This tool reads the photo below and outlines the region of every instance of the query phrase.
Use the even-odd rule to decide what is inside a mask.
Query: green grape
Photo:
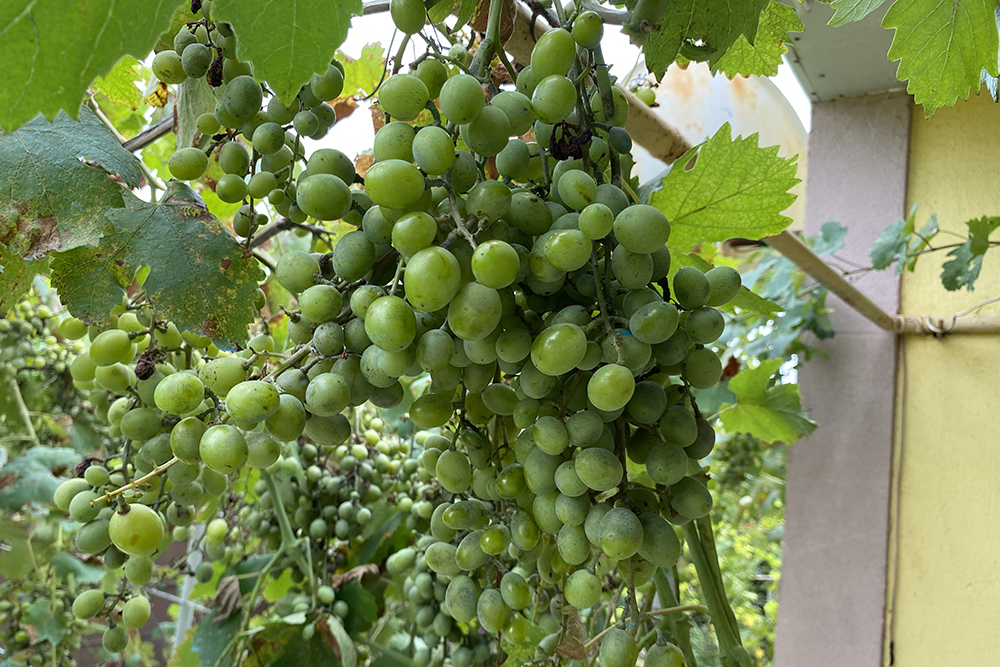
[[[284,125],[292,122],[295,114],[295,110],[298,106],[297,103],[292,107],[286,107],[277,96],[272,96],[269,101],[266,108],[266,112],[269,120],[280,125]]]
[[[613,129],[624,128],[628,117],[628,102],[623,91],[616,87],[611,89],[614,108],[614,116],[611,121],[611,124],[618,127]],[[595,92],[590,99],[591,110],[594,115],[594,120],[600,123],[607,123],[605,116],[604,105],[604,101],[599,92]],[[612,147],[623,146],[625,142],[615,137],[611,142]],[[625,155],[629,152],[625,150]]]
[[[336,65],[330,64],[323,75],[314,74],[310,82],[309,88],[312,93],[317,99],[325,101],[331,101],[337,99],[342,94],[344,87],[344,73]]]
[[[522,328],[516,328],[502,332],[496,341],[495,346],[497,355],[500,360],[509,363],[517,363],[525,359],[530,355],[532,344],[531,334],[526,330]]]
[[[245,74],[235,77],[226,84],[221,100],[227,112],[239,121],[244,122],[251,119],[260,110],[262,101],[262,91],[260,85],[250,76]]]
[[[659,430],[665,441],[685,447],[693,443],[697,436],[697,424],[693,411],[681,405],[674,405],[666,410],[659,423]]]
[[[652,280],[653,265],[651,256],[647,254],[641,254],[630,252],[624,245],[620,245],[613,250],[612,265],[615,276],[623,286],[629,289],[639,289],[645,287]]]
[[[654,106],[656,99],[656,93],[652,88],[646,87],[641,87],[635,91],[635,94],[638,99],[649,106]]]
[[[209,47],[196,43],[188,46],[181,55],[182,67],[187,76],[196,79],[204,77],[207,73],[213,61],[213,54]]]
[[[276,153],[284,146],[285,136],[285,131],[279,124],[272,122],[265,122],[258,126],[254,131],[252,137],[253,148],[262,155],[270,155]]]
[[[292,123],[294,131],[301,136],[311,137],[320,131],[320,124],[318,116],[310,110],[302,110],[295,114]]]
[[[592,243],[583,233],[575,229],[565,229],[554,232],[547,238],[544,248],[544,257],[549,264],[560,271],[566,272],[575,271],[584,267],[589,263],[592,251]]]
[[[739,292],[742,285],[740,273],[731,267],[722,266],[711,269],[704,274],[710,285],[710,295],[705,305],[710,306],[721,306],[733,300]]]
[[[413,311],[402,299],[392,296],[384,296],[375,300],[368,309],[364,321],[365,330],[374,344],[386,351],[391,352],[401,351],[406,348],[412,343],[416,333],[416,324]]]
[[[202,404],[205,394],[205,386],[197,375],[189,373],[176,373],[163,379],[156,387],[154,394],[154,400],[156,407],[170,414],[183,415],[196,409]]]
[[[380,128],[375,136],[373,147],[373,157],[376,163],[388,160],[401,160],[408,163],[414,160],[414,145],[416,141],[415,128],[410,124],[398,121],[393,121]],[[454,161],[454,145],[449,138],[449,153]],[[430,127],[421,128],[421,134],[431,129]],[[423,170],[423,165],[417,160]],[[443,132],[440,128],[433,128]]]
[[[510,542],[510,532],[508,528],[501,524],[494,524],[484,530],[480,538],[480,545],[483,551],[489,555],[496,555],[506,550]]]
[[[310,216],[319,220],[336,220],[345,216],[350,210],[352,201],[350,189],[341,179],[334,175],[321,173],[310,175],[300,181],[296,193],[296,202],[302,210]]]
[[[685,667],[687,663],[681,649],[675,645],[670,643],[664,644],[655,644],[647,649],[644,656],[644,665],[647,667]]]
[[[400,209],[416,203],[424,193],[425,185],[424,177],[416,167],[409,163],[396,159],[391,159],[380,162],[376,162],[367,173],[365,179],[365,191],[374,203],[383,206]]]
[[[581,211],[595,202],[597,183],[589,174],[580,170],[571,170],[562,175],[558,182],[558,188],[559,196],[566,205],[573,209]]]
[[[279,407],[277,411],[265,420],[265,425],[268,432],[276,438],[286,442],[296,440],[303,432],[306,420],[306,414],[302,402],[297,398],[288,394],[281,394],[279,398]]]
[[[457,621],[467,623],[476,617],[478,600],[480,595],[478,586],[469,576],[462,574],[453,578],[447,587],[445,598],[449,614]]]
[[[203,151],[197,148],[182,148],[173,153],[168,160],[168,167],[173,177],[183,180],[195,180],[201,177],[205,172],[208,162],[208,157]]]
[[[692,267],[681,267],[674,276],[672,287],[673,296],[683,308],[692,310],[705,306],[711,294],[711,286],[707,277],[699,269]]]
[[[539,80],[551,75],[565,75],[573,64],[576,53],[576,45],[571,33],[565,29],[559,28],[544,33],[534,45],[531,56],[531,65],[533,73]]]
[[[528,172],[530,165],[531,153],[526,142],[516,139],[509,139],[506,145],[497,155],[495,159],[496,168],[501,176],[515,180],[519,180]]]
[[[94,464],[87,468],[84,474],[84,478],[88,484],[94,487],[99,487],[103,486],[109,482],[110,476],[108,469],[100,465]]]
[[[498,291],[473,282],[461,286],[449,304],[448,313],[448,320],[454,334],[463,340],[475,341],[484,338],[494,330],[502,317],[502,302]]]
[[[531,591],[527,582],[521,575],[513,571],[509,571],[502,576],[499,589],[504,603],[511,609],[517,611],[523,609],[529,605],[531,601]]]
[[[614,216],[610,208],[604,204],[600,203],[593,203],[588,205],[582,210],[578,221],[579,229],[587,238],[594,240],[602,239],[608,235],[612,230],[614,222]]]
[[[708,344],[714,342],[720,338],[725,328],[725,322],[721,313],[713,308],[702,307],[693,310],[689,313],[685,322],[684,328],[692,342],[696,344]]]
[[[323,417],[314,415],[307,419],[305,430],[306,435],[314,442],[319,445],[334,446],[341,444],[350,436],[350,424],[345,416],[340,413],[331,417]]]
[[[392,246],[405,258],[409,259],[419,252],[432,244],[437,234],[437,221],[428,213],[420,211],[404,214],[392,228],[391,235]]]
[[[280,446],[274,438],[266,434],[260,433],[250,433],[246,435],[247,447],[247,465],[252,468],[261,469],[266,468],[274,463],[280,457]],[[303,431],[306,423],[305,414],[301,409],[301,403],[298,403],[298,409],[296,413],[301,421],[296,423],[294,428],[281,423],[282,435],[290,435],[297,430],[293,437],[283,439],[287,441],[295,440]],[[273,433],[279,429],[272,427],[271,419],[267,423],[269,432]],[[287,395],[282,395],[283,404],[286,399],[299,400]],[[281,416],[280,411],[274,417]]]
[[[655,483],[669,486],[675,484],[686,475],[688,464],[688,458],[682,448],[676,444],[660,442],[652,447],[645,458],[645,463],[648,474]]]
[[[302,292],[314,284],[313,276],[320,272],[319,265],[317,259],[308,253],[297,251],[292,251],[281,255],[278,260],[275,271],[275,276],[281,286],[294,294]]]
[[[685,448],[685,452],[688,457],[695,460],[703,458],[711,452],[714,446],[716,435],[714,430],[709,422],[703,418],[699,417],[696,420],[698,433],[693,443]]]
[[[134,408],[124,415],[119,425],[123,437],[134,440],[144,441],[153,437],[159,433],[161,426],[161,417],[159,411],[151,408]]]
[[[363,231],[369,240],[374,244],[378,245],[390,242],[393,227],[393,223],[383,215],[381,207],[373,206],[364,213],[361,226]]]
[[[715,385],[720,381],[723,369],[721,361],[716,353],[711,348],[694,348],[684,357],[684,377],[695,389],[707,389]]]
[[[562,523],[567,526],[575,526],[582,525],[585,521],[591,506],[590,500],[586,495],[570,496],[560,493],[556,500],[555,507],[555,511],[557,516]]]
[[[351,399],[351,389],[348,381],[340,375],[335,373],[322,373],[311,380],[306,390],[306,406],[310,412],[321,417],[331,417],[339,413],[347,407]]]
[[[681,551],[681,546],[672,526],[657,513],[645,512],[639,515],[639,520],[642,526],[643,540],[637,554],[657,567],[670,568],[676,563]]]
[[[224,174],[217,182],[215,190],[219,199],[227,203],[239,203],[246,197],[247,191],[247,185],[241,176],[234,174]]]
[[[511,206],[505,218],[510,224],[526,234],[533,236],[545,233],[551,226],[553,219],[552,212],[541,198],[529,192],[517,192],[512,195]]]
[[[442,487],[452,493],[463,493],[467,491],[472,482],[472,473],[468,458],[463,454],[455,450],[448,450],[439,457],[435,469],[436,475]]]
[[[77,619],[86,620],[94,617],[102,610],[105,600],[105,594],[99,589],[90,589],[80,593],[73,602],[72,607],[72,613]]]
[[[429,100],[429,91],[421,79],[412,74],[398,74],[390,77],[380,86],[378,93],[379,103],[386,113],[393,117],[402,120],[414,120],[424,108]]]
[[[104,649],[111,653],[119,653],[125,650],[128,645],[128,636],[127,631],[124,625],[107,627],[102,636],[102,645]]]
[[[240,430],[236,427],[224,424],[219,424],[210,427],[206,430],[200,442],[199,452],[201,459],[210,469],[223,474],[228,474],[236,471],[246,463],[248,455],[248,449],[246,439]]]
[[[390,12],[393,23],[397,29],[406,34],[414,34],[419,32],[423,28],[425,16],[425,8],[422,0],[391,0],[390,5]]]
[[[459,74],[447,80],[440,91],[440,103],[441,111],[448,120],[458,125],[465,125],[475,119],[481,112],[485,105],[485,94],[479,81],[474,77],[467,74]]]
[[[417,343],[416,350],[417,362],[424,371],[429,372],[440,371],[447,367],[454,353],[454,343],[450,335],[439,329],[434,329],[421,336]]]
[[[615,627],[603,639],[600,646],[599,655],[601,667],[635,667],[637,660],[639,648],[631,634],[623,629]]]
[[[419,78],[424,82],[428,90],[430,99],[436,99],[440,94],[443,85],[448,79],[448,71],[446,66],[439,60],[432,58],[427,58],[418,65],[414,73]]]
[[[183,56],[183,53],[187,46],[194,44],[199,43],[198,37],[191,31],[182,29],[174,36],[173,43],[175,52]]]
[[[118,329],[111,329],[101,333],[94,338],[89,351],[89,356],[98,367],[110,366],[119,363],[128,361],[132,355],[132,344],[127,332]]]
[[[335,149],[324,148],[313,151],[309,158],[306,171],[309,175],[328,174],[335,176],[348,185],[354,181],[355,169],[353,162],[343,153]]]
[[[587,387],[587,396],[590,401],[597,409],[607,412],[611,412],[623,408],[631,398],[634,391],[635,381],[632,372],[624,366],[616,364],[608,364],[598,369],[589,379]]]
[[[170,434],[170,444],[173,454],[186,463],[196,463],[200,461],[200,441],[207,427],[203,422],[195,417],[188,417],[176,424]]]
[[[496,155],[506,146],[508,138],[512,133],[507,114],[502,110],[491,105],[486,105],[477,116],[467,126],[467,145],[477,154],[488,157]]]
[[[479,177],[478,165],[475,160],[469,152],[464,150],[456,150],[456,157],[455,162],[449,172],[451,176],[453,187],[457,193],[461,194],[466,192],[475,185]]]
[[[521,136],[530,130],[535,120],[534,113],[530,100],[526,95],[515,91],[502,91],[490,100],[490,106],[502,110],[508,119],[510,135]]]
[[[578,476],[590,489],[601,492],[614,488],[623,480],[624,470],[620,461],[613,453],[598,447],[591,447],[581,451],[577,457],[575,469]]]
[[[128,506],[128,511],[124,513],[116,512],[112,515],[107,529],[111,540],[117,548],[131,556],[148,556],[156,551],[163,540],[164,534],[164,528],[161,518],[157,512],[144,505],[133,503]]]
[[[416,161],[421,170],[430,175],[439,175],[445,173],[455,163],[455,146],[451,137],[444,129],[434,126],[426,126],[421,129],[412,140],[412,156]]]
[[[342,296],[336,288],[330,285],[314,285],[301,293],[298,300],[302,315],[313,322],[320,323],[330,322],[339,315],[343,304]]]
[[[549,124],[556,124],[564,121],[574,110],[576,103],[576,89],[572,81],[563,75],[555,74],[541,79],[535,88],[531,100],[532,106],[538,119]]]
[[[493,413],[499,415],[513,415],[518,400],[514,391],[507,385],[499,383],[492,383],[483,392],[483,401],[487,408]]]
[[[489,555],[483,550],[480,544],[480,540],[483,530],[477,530],[469,533],[461,540],[456,552],[456,561],[462,570],[468,572],[476,570],[484,564],[489,559]]]
[[[224,173],[229,174],[234,174],[238,176],[243,176],[249,171],[250,157],[245,147],[234,141],[224,143],[219,152],[219,164]]]
[[[602,588],[599,578],[584,569],[574,571],[567,580],[564,591],[565,598],[568,603],[578,609],[588,609],[599,602]]]
[[[514,282],[520,269],[520,260],[515,249],[507,243],[497,240],[490,240],[478,246],[472,256],[471,265],[472,271],[477,281],[484,286],[495,289],[501,289],[510,285]]]
[[[139,628],[146,624],[149,619],[151,612],[151,607],[148,598],[141,596],[134,596],[124,603],[122,610],[122,623],[127,628]]]
[[[632,511],[624,507],[616,507],[608,511],[600,521],[599,533],[600,547],[608,557],[614,560],[621,560],[629,558],[636,553],[642,544],[643,536],[642,524]]]
[[[150,558],[139,556],[130,556],[126,562],[124,568],[125,576],[128,581],[134,585],[139,586],[145,585],[151,578],[152,574],[153,562]]]
[[[480,595],[477,604],[477,617],[483,630],[492,635],[496,635],[504,625],[510,610],[504,602],[501,592],[494,588],[486,588]]]
[[[182,58],[175,50],[164,50],[155,55],[150,67],[154,76],[160,81],[167,84],[179,84],[184,82],[189,77],[184,69]]]
[[[713,503],[711,494],[704,484],[691,477],[685,477],[676,484],[670,487],[670,505],[678,514],[689,519],[696,519],[709,515]]]
[[[406,547],[389,555],[386,561],[386,568],[389,573],[394,576],[400,575],[411,568],[415,562],[416,558],[416,553],[414,549],[410,547]]]
[[[361,278],[371,270],[375,260],[375,247],[367,237],[362,230],[356,230],[344,235],[334,247],[333,258],[333,266],[338,276],[347,281],[353,281]]]
[[[594,49],[599,46],[603,37],[603,21],[599,15],[592,11],[585,11],[578,15],[573,23],[572,32],[572,36],[575,41],[580,47],[588,49]]]
[[[591,557],[591,546],[586,536],[585,531],[582,525],[567,525],[562,526],[558,533],[557,546],[559,556],[569,565],[581,565]]]
[[[428,547],[425,552],[425,561],[429,569],[438,574],[455,577],[463,572],[456,561],[457,549],[454,545],[442,542],[436,542]]]
[[[586,336],[581,328],[573,324],[564,323],[552,326],[542,332],[536,337],[531,349],[531,359],[536,369],[547,375],[554,376],[566,373],[576,368],[585,355],[587,341]]]
[[[613,227],[615,236],[619,243],[633,253],[646,254],[652,253],[662,247],[668,239],[670,234],[670,225],[665,216],[657,209],[647,205],[634,205],[628,207],[616,216]]]
[[[665,342],[672,336],[677,329],[679,314],[676,307],[672,304],[657,300],[646,304],[636,309],[629,319],[629,329],[634,337],[641,342],[653,345]]]

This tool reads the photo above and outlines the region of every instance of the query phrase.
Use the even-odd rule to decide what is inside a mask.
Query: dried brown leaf
[[[362,153],[357,156],[355,160],[355,168],[356,172],[360,177],[364,178],[374,162],[373,154],[369,153]]]
[[[369,563],[357,566],[343,573],[333,575],[330,580],[330,586],[336,589],[349,582],[355,580],[361,580],[366,574],[377,575],[380,573],[379,566]]]

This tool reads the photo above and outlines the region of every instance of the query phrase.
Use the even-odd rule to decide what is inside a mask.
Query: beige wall
[[[836,338],[816,344],[830,354],[829,360],[815,359],[804,365],[799,374],[803,401],[820,426],[812,437],[791,447],[786,505],[786,526],[775,657],[776,667],[874,667],[880,663],[883,634],[887,537],[896,365],[896,337],[876,328],[834,297],[829,298]],[[824,222],[835,220],[849,227],[847,247],[837,255],[866,267],[870,247],[884,227],[905,214],[907,165],[911,102],[904,93],[819,103],[813,107],[806,217],[806,232],[815,234]],[[892,272],[867,274],[855,284],[887,312],[897,313],[899,280]]]

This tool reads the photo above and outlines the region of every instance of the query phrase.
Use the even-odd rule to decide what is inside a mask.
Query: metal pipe
[[[862,315],[885,331],[900,334],[929,335],[942,336],[946,334],[991,334],[1000,333],[1000,317],[963,317],[949,316],[945,317],[889,315],[826,263],[798,238],[787,231],[782,231],[779,235],[765,239],[765,243],[776,250]]]

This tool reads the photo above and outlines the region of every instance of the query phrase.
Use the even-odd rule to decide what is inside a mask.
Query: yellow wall
[[[890,555],[890,588],[887,601],[886,664],[889,640],[893,640],[896,667],[1000,665],[1000,335],[955,335],[942,340],[915,336],[905,337],[898,378],[896,459],[898,475],[898,520],[892,525]],[[917,229],[935,212],[942,229],[964,234],[966,220],[986,214],[1000,215],[1000,107],[984,94],[950,109],[939,109],[929,121],[918,107],[913,114],[908,182],[908,204],[920,204]],[[974,291],[946,292],[939,281],[945,252],[922,257],[916,272],[902,277],[901,313],[946,316],[1000,295],[1000,248],[988,252]],[[979,310],[980,315],[1000,316],[1000,303]],[[941,233],[933,243],[942,246],[959,240]]]

